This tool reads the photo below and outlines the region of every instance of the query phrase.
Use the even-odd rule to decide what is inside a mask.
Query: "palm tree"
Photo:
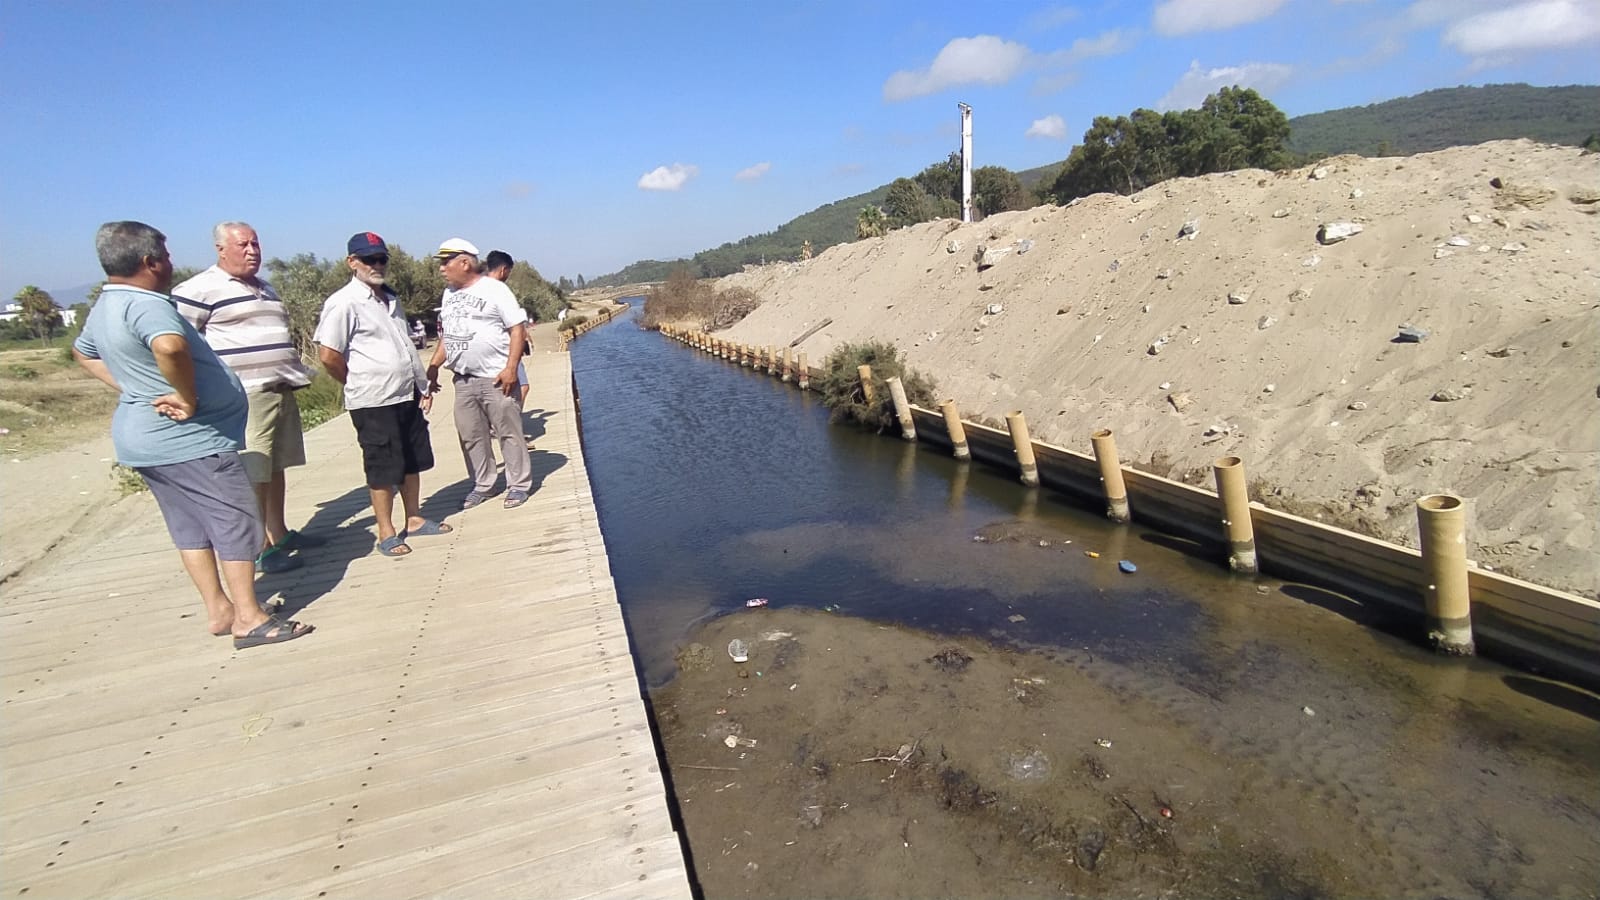
[[[13,298],[21,307],[21,315],[35,336],[40,337],[42,346],[48,346],[48,339],[55,329],[62,326],[63,322],[60,310],[49,293],[33,285],[26,285]]]
[[[856,230],[857,239],[881,236],[885,234],[887,229],[885,216],[882,209],[875,205],[870,205],[863,208],[858,215]]]

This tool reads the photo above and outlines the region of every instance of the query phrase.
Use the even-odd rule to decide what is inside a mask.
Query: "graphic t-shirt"
[[[488,277],[481,277],[471,285],[458,289],[446,289],[442,297],[441,322],[441,339],[445,353],[445,363],[455,374],[491,377],[504,370],[509,360],[510,344],[509,329],[526,321],[526,316],[510,289],[503,283]]]

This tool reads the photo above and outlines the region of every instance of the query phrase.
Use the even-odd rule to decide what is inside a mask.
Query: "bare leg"
[[[377,486],[369,485],[369,494],[377,524],[379,541],[387,540],[397,534],[392,519],[395,491],[393,485]]]
[[[420,476],[416,473],[412,473],[405,476],[401,485],[400,493],[406,517],[406,527],[409,529],[421,527],[426,521],[420,511]]]
[[[285,518],[286,484],[285,472],[281,469],[274,472],[270,481],[253,485],[261,512],[265,533],[265,549],[274,546],[286,537],[288,530]]]
[[[223,573],[227,578],[229,589],[225,592],[218,573],[216,556],[211,549],[179,549],[180,557],[186,571],[199,592],[207,610],[209,630],[214,634],[224,634],[231,630],[234,635],[243,635],[262,624],[268,617],[257,601],[254,585],[254,560],[222,562]]]

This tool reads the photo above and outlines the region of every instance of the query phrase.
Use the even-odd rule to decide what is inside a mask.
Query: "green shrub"
[[[148,486],[140,473],[135,469],[114,462],[111,467],[111,476],[122,497],[148,490]]]
[[[588,321],[588,316],[580,314],[569,314],[564,320],[563,318],[558,326],[558,330],[563,331],[571,331],[584,322]]]
[[[853,421],[881,431],[895,424],[896,418],[886,379],[899,376],[910,403],[930,408],[935,404],[936,387],[931,378],[906,367],[897,348],[892,344],[874,341],[865,343],[840,345],[824,360],[822,377],[813,383],[830,409],[830,420],[834,422]],[[871,366],[875,401],[870,405],[866,402],[858,374],[858,367],[863,364]]]
[[[295,393],[300,409],[302,429],[309,430],[343,413],[343,386],[324,372],[316,371],[310,385]]]
[[[21,380],[34,380],[38,378],[39,372],[32,367],[22,364],[12,364],[8,370],[9,377]]]

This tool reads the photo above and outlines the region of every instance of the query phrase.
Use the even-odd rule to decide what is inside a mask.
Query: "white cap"
[[[468,254],[475,257],[479,256],[479,249],[467,240],[460,238],[452,238],[443,242],[434,256],[439,257],[462,253]]]

